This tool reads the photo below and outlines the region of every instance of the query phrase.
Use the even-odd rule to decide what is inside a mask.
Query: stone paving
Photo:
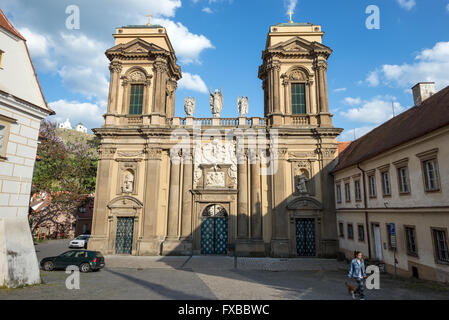
[[[45,284],[38,286],[12,290],[0,290],[0,300],[38,299],[53,300],[61,299],[66,300],[116,299],[159,300],[173,299],[194,300],[277,300],[281,299],[298,300],[351,300],[344,283],[347,279],[347,265],[332,260],[318,259],[273,259],[237,258],[237,269],[233,257],[202,257],[106,257],[107,267],[99,272],[81,274],[80,290],[68,290],[64,284],[68,276],[64,271],[40,272]],[[449,299],[449,286],[439,285],[427,282],[398,279],[386,275],[381,277],[381,290],[367,290],[367,300],[437,299]],[[51,241],[46,244],[36,246],[38,257],[52,256],[67,251],[67,241]]]

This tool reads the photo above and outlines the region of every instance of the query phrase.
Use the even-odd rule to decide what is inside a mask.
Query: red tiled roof
[[[350,144],[339,158],[339,163],[333,171],[335,172],[356,165],[402,144],[425,135],[436,130],[449,125],[449,86],[442,90],[426,100],[419,106],[415,106],[376,128],[364,136],[355,141]]]
[[[1,27],[11,33],[23,40],[26,41],[24,37],[19,33],[9,21],[6,17],[2,10],[0,8],[0,27]]]
[[[350,141],[348,142],[338,142],[338,154],[342,154],[347,147],[353,142]]]

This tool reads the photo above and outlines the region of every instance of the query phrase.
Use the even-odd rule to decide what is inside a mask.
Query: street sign
[[[394,235],[395,237],[396,233],[395,225],[394,223],[390,223],[390,235]]]

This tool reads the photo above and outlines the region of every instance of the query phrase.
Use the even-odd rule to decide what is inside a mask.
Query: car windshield
[[[74,240],[85,240],[89,238],[86,236],[79,236]]]

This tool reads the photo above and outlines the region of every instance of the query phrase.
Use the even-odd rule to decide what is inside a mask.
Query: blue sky
[[[347,0],[343,1],[327,0],[320,1],[306,0],[292,1],[276,0],[85,0],[3,0],[1,6],[13,23],[26,37],[47,101],[58,113],[53,119],[59,121],[69,117],[74,125],[81,121],[91,128],[101,126],[106,107],[109,77],[107,60],[103,52],[114,45],[112,35],[115,27],[130,24],[145,24],[149,13],[154,14],[153,22],[166,26],[177,53],[184,75],[176,94],[177,116],[183,116],[183,101],[185,96],[195,96],[197,100],[196,117],[210,117],[209,99],[207,89],[223,87],[224,97],[223,117],[237,117],[237,96],[248,96],[250,100],[250,116],[263,116],[263,93],[257,73],[269,26],[281,22],[288,22],[288,7],[294,8],[294,21],[320,24],[325,32],[323,43],[335,51],[329,60],[328,85],[331,111],[334,115],[334,125],[346,129],[340,140],[352,139],[355,131],[357,138],[391,117],[393,102],[397,113],[405,110],[413,104],[410,88],[419,81],[436,81],[437,90],[449,86],[449,0]],[[80,30],[69,30],[65,27],[66,7],[74,4],[80,8]],[[380,10],[380,30],[368,30],[364,24],[368,16],[365,12],[368,5],[377,5]]]

